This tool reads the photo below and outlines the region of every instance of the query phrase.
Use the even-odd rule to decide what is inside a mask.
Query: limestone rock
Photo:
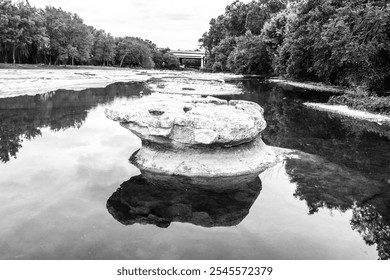
[[[219,77],[214,74],[210,75],[203,73],[197,73],[189,72],[192,74],[189,75],[182,71],[178,77],[172,74],[164,76],[159,79],[155,79],[149,82],[149,87],[153,92],[157,92],[163,94],[197,95],[204,95],[205,91],[209,96],[228,95],[239,95],[243,93],[242,89],[233,83],[226,83],[225,80],[232,78],[227,76],[225,77],[221,76]]]
[[[156,100],[141,100],[130,105],[112,109],[106,109],[106,116],[115,121],[119,121],[122,126],[130,130],[142,140],[142,148],[132,155],[131,162],[141,170],[159,174],[204,177],[229,177],[260,173],[277,162],[277,156],[261,139],[261,131],[267,126],[263,117],[263,109],[257,104],[249,101],[231,100],[230,102],[212,97],[202,98],[180,98],[176,97]]]
[[[278,157],[272,149],[263,143],[259,136],[254,141],[228,148],[224,147],[213,146],[209,147],[205,146],[199,147],[185,147],[179,150],[177,146],[172,147],[150,142],[143,142],[143,146],[131,156],[130,161],[141,170],[152,172],[160,174],[189,176],[204,177],[217,177],[240,176],[252,174],[258,174],[269,168],[278,162]]]
[[[254,140],[266,126],[262,113],[263,109],[256,103],[245,101],[233,100],[228,103],[227,101],[211,97],[206,98],[176,98],[156,100],[141,100],[130,105],[112,109],[106,109],[106,116],[115,121],[119,121],[124,127],[129,129],[139,137],[144,140],[159,143],[168,143],[188,145],[210,145],[214,144],[228,147],[237,145]]]

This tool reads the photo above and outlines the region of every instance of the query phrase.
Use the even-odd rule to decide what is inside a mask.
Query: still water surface
[[[0,259],[379,259],[388,259],[390,255],[390,127],[336,116],[306,108],[301,103],[305,101],[327,101],[328,94],[284,89],[255,80],[245,80],[241,82],[244,93],[240,98],[257,102],[264,108],[268,126],[262,138],[268,145],[297,150],[292,156],[250,181],[236,184],[225,182],[210,182],[210,186],[200,186],[184,180],[154,179],[141,174],[128,160],[132,153],[140,147],[141,141],[129,131],[104,116],[104,109],[109,106],[131,102],[139,98],[149,98],[147,89],[140,83],[117,83],[102,89],[90,89],[78,92],[62,90],[43,95],[0,99],[0,225]]]

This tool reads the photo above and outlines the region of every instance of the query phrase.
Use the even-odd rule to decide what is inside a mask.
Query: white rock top
[[[150,77],[146,75],[140,75],[141,71],[121,69],[115,70],[92,69],[39,69],[35,70],[29,69],[0,69],[0,98],[22,95],[29,95],[42,94],[60,89],[75,90],[82,90],[88,88],[96,88],[103,87],[116,82],[146,82]]]
[[[106,109],[105,113],[107,117],[115,121],[119,121],[122,126],[129,129],[139,137],[144,140],[164,144],[172,143],[177,144],[194,145],[201,144],[205,145],[218,144],[222,146],[233,146],[252,141],[266,127],[266,123],[263,117],[263,110],[258,104],[248,101],[234,100],[228,101],[212,97],[203,98],[199,97],[176,98],[172,97],[158,100],[140,100],[127,105],[115,108]]]
[[[385,124],[390,125],[390,117],[386,115],[372,113],[353,109],[349,108],[345,105],[334,105],[330,104],[316,103],[307,102],[303,104],[307,106],[309,106],[308,107],[327,112],[342,115],[353,118],[357,119],[366,120],[371,122],[375,122],[381,125]]]
[[[242,89],[235,84],[231,83],[226,83],[225,81],[228,77],[218,79],[218,76],[211,75],[207,77],[202,76],[198,74],[193,74],[193,76],[170,76],[162,77],[161,81],[157,81],[149,84],[149,87],[153,93],[154,92],[166,94],[197,95],[203,95],[206,91],[208,96],[235,95],[239,95],[243,93]]]

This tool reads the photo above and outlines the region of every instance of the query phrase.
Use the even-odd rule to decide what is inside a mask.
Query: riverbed
[[[104,75],[87,71],[72,70],[72,77],[79,80],[60,85],[59,78],[36,80],[27,87],[18,73],[13,76],[22,87],[2,91],[0,102],[1,141],[0,190],[2,194],[0,198],[0,259],[388,259],[390,254],[390,129],[386,125],[329,113],[304,106],[305,102],[325,103],[331,94],[282,88],[258,78],[197,73],[137,71],[106,74],[108,78],[101,84],[94,83]],[[129,158],[141,145],[141,141],[129,131],[104,116],[104,108],[169,94],[207,93],[208,89],[225,100],[240,99],[256,102],[264,108],[267,127],[262,136],[267,145],[288,150],[288,156],[278,164],[262,173],[245,188],[223,188],[223,181],[206,188],[187,182],[183,189],[174,182],[152,185],[145,183],[139,170],[129,162]],[[154,212],[141,222],[135,222],[127,207],[131,201],[141,201],[153,208]],[[174,219],[161,210],[167,204],[188,210]]]

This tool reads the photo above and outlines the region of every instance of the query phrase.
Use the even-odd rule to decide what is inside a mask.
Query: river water
[[[81,91],[61,90],[41,95],[16,97],[0,99],[0,225],[0,259],[388,259],[390,255],[390,128],[382,125],[341,117],[307,108],[302,103],[306,101],[325,102],[330,94],[282,88],[254,79],[239,81],[244,94],[238,97],[223,96],[227,99],[244,99],[259,103],[265,110],[265,116],[268,126],[263,135],[264,142],[269,145],[295,150],[290,157],[264,172],[248,183],[209,182],[209,186],[198,187],[194,182],[177,179],[152,180],[128,162],[129,156],[141,146],[140,140],[129,131],[104,116],[104,108],[151,96],[143,83],[117,83],[102,89],[89,89]]]

